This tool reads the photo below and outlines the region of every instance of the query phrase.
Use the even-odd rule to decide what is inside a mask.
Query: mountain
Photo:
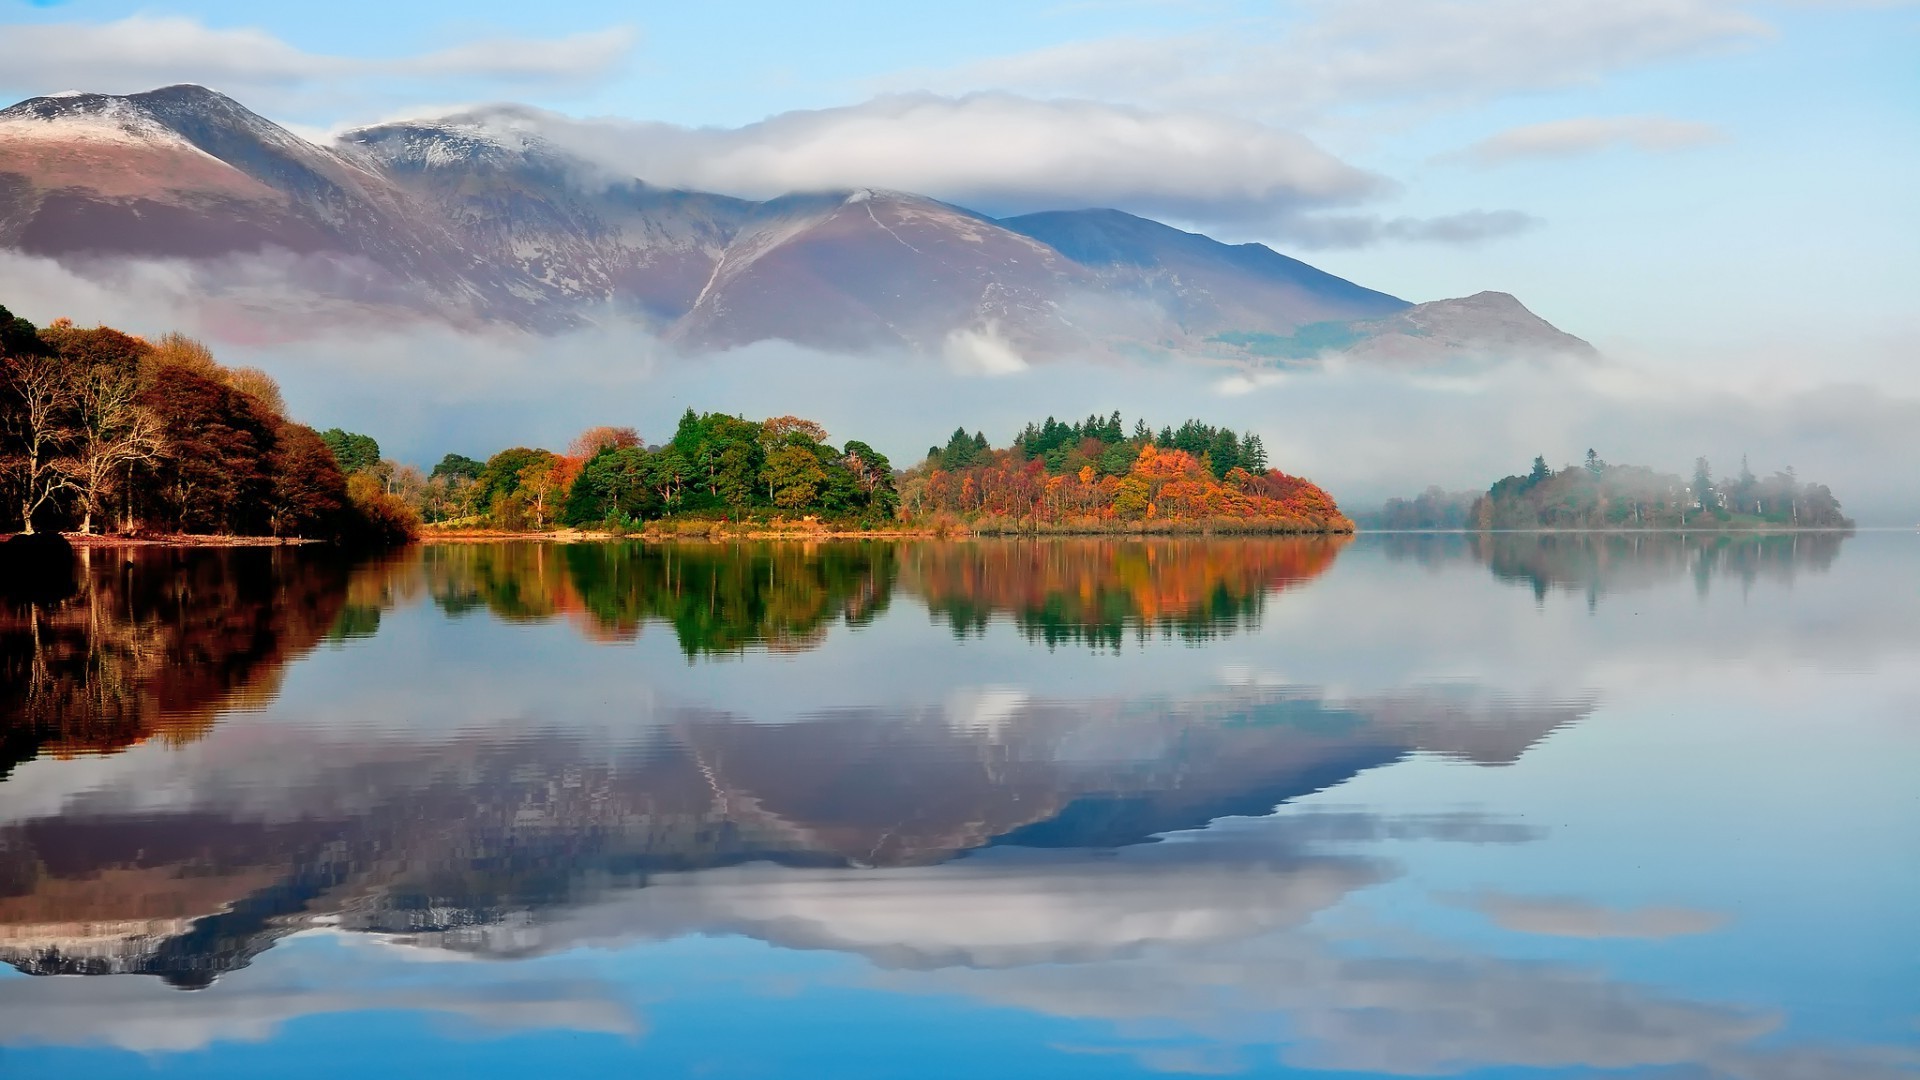
[[[508,108],[360,128],[320,146],[210,90],[185,84],[127,96],[75,93],[30,99],[0,111],[0,246],[82,267],[127,257],[184,260],[208,295],[244,300],[262,321],[330,316],[430,318],[466,325],[494,322],[553,332],[614,315],[640,321],[688,350],[721,349],[774,338],[827,349],[941,351],[960,334],[986,335],[1024,355],[1178,354],[1261,364],[1309,362],[1328,349],[1399,364],[1473,354],[1592,351],[1500,293],[1417,305],[1334,276],[1259,244],[1230,245],[1113,209],[1050,211],[1000,220],[916,194],[874,190],[794,193],[764,202],[662,187],[609,171],[539,137]]]
[[[1354,323],[1351,327],[1360,339],[1346,351],[1357,358],[1390,362],[1420,362],[1432,357],[1437,349],[1445,354],[1492,358],[1520,351],[1588,358],[1597,354],[1589,343],[1560,331],[1523,306],[1514,296],[1501,292],[1485,291],[1466,298],[1441,300],[1415,305],[1381,318]]]

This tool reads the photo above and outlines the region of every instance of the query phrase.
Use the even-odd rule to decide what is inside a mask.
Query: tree
[[[540,456],[528,461],[518,472],[518,484],[514,492],[522,501],[532,516],[534,529],[543,529],[547,524],[550,504],[558,492],[564,491],[571,479],[567,474],[561,458],[541,450]]]
[[[892,466],[887,458],[863,442],[849,441],[843,449],[842,463],[851,474],[862,495],[862,503],[868,511],[891,517],[897,510],[899,498],[895,485]]]
[[[1250,434],[1244,440],[1241,450],[1241,466],[1256,475],[1263,473],[1268,469],[1268,459],[1261,436]]]
[[[1238,437],[1231,429],[1221,428],[1214,435],[1207,449],[1207,453],[1213,474],[1218,478],[1223,478],[1231,471],[1241,465],[1241,452]]]
[[[73,488],[74,463],[69,455],[78,434],[75,413],[78,404],[68,363],[54,355],[28,354],[0,359],[0,389],[5,391],[7,399],[0,407],[10,446],[1,465],[18,487],[23,532],[35,533],[34,516],[63,491]]]
[[[282,393],[276,381],[262,369],[251,367],[241,367],[225,370],[225,380],[230,387],[253,398],[262,409],[273,416],[282,419],[286,418],[286,407]]]
[[[0,304],[0,358],[42,354],[47,350],[35,326],[29,320],[16,316]]]
[[[319,433],[322,439],[332,452],[339,467],[345,473],[371,472],[379,465],[381,458],[379,443],[370,436],[351,432],[335,427]]]
[[[1585,457],[1584,466],[1589,475],[1597,479],[1606,471],[1606,465],[1598,456],[1594,449],[1588,448]]]
[[[788,444],[768,454],[762,476],[772,494],[773,504],[784,509],[799,510],[811,507],[827,477],[827,471],[816,452],[803,445]]]
[[[475,481],[480,479],[486,468],[485,464],[472,458],[448,452],[429,474],[429,479],[460,478]]]
[[[142,391],[138,402],[157,417],[168,449],[158,468],[158,491],[181,531],[247,533],[267,528],[271,466],[277,422],[252,399],[215,379],[186,368],[170,367]]]
[[[1532,484],[1536,485],[1548,479],[1553,474],[1543,455],[1537,455],[1533,461],[1527,480]]]
[[[634,448],[640,445],[641,441],[635,427],[596,426],[586,429],[572,441],[568,449],[568,456],[587,460],[604,450]]]
[[[1713,488],[1709,460],[1702,455],[1696,459],[1691,490],[1692,496],[1701,510],[1712,510],[1716,505],[1713,496]]]
[[[76,450],[69,472],[83,512],[79,531],[91,534],[96,514],[104,515],[106,498],[135,465],[150,465],[159,460],[166,446],[158,418],[138,401],[137,368],[103,363],[91,365],[78,379],[75,390]]]
[[[956,427],[944,448],[938,452],[939,463],[940,467],[949,471],[956,471],[972,465],[978,454],[978,450],[973,439],[965,432],[963,427]]]
[[[798,436],[808,442],[818,444],[827,442],[828,434],[823,426],[814,421],[789,415],[767,419],[762,422],[762,429],[770,443],[780,443],[792,436]]]
[[[349,507],[346,478],[338,467],[330,449],[312,428],[288,422],[280,429],[272,459],[272,484],[269,496],[269,524],[273,534],[334,539],[348,526],[345,517]]]

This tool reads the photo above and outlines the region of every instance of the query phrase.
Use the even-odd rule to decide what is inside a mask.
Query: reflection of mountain
[[[282,665],[315,645],[335,622],[348,598],[346,569],[328,560],[275,549],[196,551],[141,549],[82,551],[81,592],[54,605],[0,606],[0,771],[39,752],[62,754],[116,750],[152,737],[188,738],[208,727],[220,711],[271,697]]]
[[[285,933],[322,922],[364,931],[438,935],[487,926],[541,925],[583,905],[690,871],[765,862],[844,875],[866,867],[927,867],[982,848],[1115,848],[1229,815],[1257,814],[1418,750],[1470,760],[1504,760],[1590,708],[1590,703],[1511,701],[1456,692],[1331,701],[1303,688],[1229,687],[1193,700],[1049,701],[992,695],[900,712],[826,712],[789,725],[712,712],[681,712],[636,742],[611,744],[562,730],[369,741],[352,733],[296,729],[225,746],[218,735],[170,765],[164,809],[146,809],[143,774],[89,793],[83,809],[0,829],[0,953],[21,970],[39,973],[144,972],[193,987],[241,965]]]
[[[1527,585],[1542,599],[1552,590],[1586,593],[1592,600],[1605,593],[1638,590],[1690,576],[1704,595],[1718,579],[1737,581],[1744,590],[1760,580],[1791,582],[1799,572],[1826,572],[1849,534],[1831,532],[1742,534],[1662,532],[1568,533],[1387,534],[1379,538],[1389,558],[1414,560],[1427,565],[1471,559],[1484,564],[1501,580]]]

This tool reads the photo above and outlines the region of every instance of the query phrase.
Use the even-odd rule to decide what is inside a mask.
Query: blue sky
[[[0,96],[19,97],[67,89],[130,91],[169,81],[202,81],[305,133],[482,103],[519,102],[570,116],[735,129],[736,145],[766,137],[765,120],[798,110],[835,110],[802,135],[845,164],[845,129],[869,133],[876,96],[996,94],[1011,102],[930,157],[882,129],[867,150],[920,161],[906,176],[931,193],[1007,212],[1053,203],[1113,203],[1235,240],[1261,240],[1341,274],[1419,301],[1491,288],[1514,292],[1551,320],[1628,358],[1717,378],[1856,383],[1907,393],[1920,388],[1910,360],[1920,334],[1911,298],[1920,288],[1920,203],[1908,191],[1920,166],[1920,8],[1906,3],[1751,3],[1740,0],[1372,0],[1276,4],[1086,0],[941,6],[856,2],[832,4],[388,3],[348,0],[324,4],[0,2],[11,31],[0,39]],[[1124,151],[1073,164],[1077,136],[1121,114],[1138,124]],[[1064,147],[1044,160],[1019,152],[1022,137]]]

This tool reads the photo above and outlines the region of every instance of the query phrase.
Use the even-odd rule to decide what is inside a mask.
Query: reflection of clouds
[[[217,1041],[263,1042],[274,1038],[284,1023],[310,1016],[355,1012],[401,1010],[433,1014],[455,1021],[459,1028],[494,1035],[550,1028],[637,1037],[644,1029],[643,1020],[604,983],[582,978],[520,975],[512,970],[460,966],[445,978],[407,978],[394,985],[379,985],[380,965],[354,953],[342,964],[245,969],[203,991],[183,994],[154,980],[120,977],[15,979],[0,981],[0,1046],[105,1044],[142,1052],[199,1050]]]
[[[990,738],[996,738],[1013,722],[1031,697],[1026,691],[1015,686],[960,687],[946,696],[945,711],[947,722],[956,729],[981,733]]]
[[[667,938],[688,932],[748,935],[781,947],[853,952],[889,968],[990,967],[1097,961],[1155,946],[1180,946],[1238,940],[1301,923],[1360,889],[1391,877],[1389,866],[1361,857],[1311,854],[1296,849],[1285,831],[1241,829],[1214,840],[1178,840],[1108,852],[1039,852],[1005,847],[937,866],[858,871],[785,868],[764,864],[654,876],[647,887],[568,911],[416,938],[418,942],[494,954],[547,953],[580,945]]]
[[[1574,898],[1534,898],[1487,892],[1459,899],[1461,905],[1478,911],[1499,927],[1519,933],[1574,938],[1622,938],[1659,939],[1710,932],[1724,925],[1727,918],[1717,913],[1677,907],[1647,907],[1632,909],[1611,909]]]
[[[1778,1016],[1671,999],[1591,971],[1560,965],[1448,954],[1386,955],[1339,952],[1308,934],[1289,934],[1234,944],[1163,950],[1105,964],[882,974],[881,985],[904,992],[961,994],[989,1004],[1078,1019],[1108,1021],[1121,1033],[1153,1040],[1135,1055],[1144,1067],[1163,1067],[1160,1059],[1183,1048],[1215,1063],[1237,1049],[1244,1058],[1267,1052],[1297,1067],[1405,1075],[1438,1075],[1485,1067],[1620,1069],[1668,1066],[1689,1067],[1705,1075],[1762,1078],[1913,1078],[1897,1060],[1872,1052],[1801,1047],[1775,1051],[1757,1044],[1780,1026]]]

